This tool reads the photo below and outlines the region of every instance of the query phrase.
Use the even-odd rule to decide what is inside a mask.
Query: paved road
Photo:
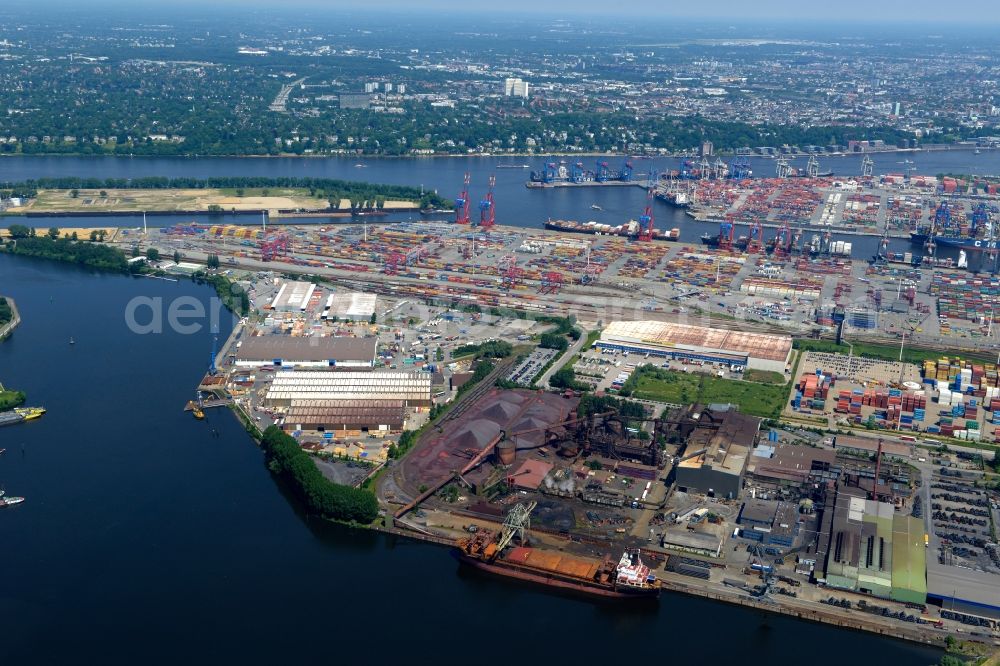
[[[562,355],[557,358],[539,380],[535,385],[545,388],[549,387],[548,382],[552,375],[564,365],[567,359],[578,353],[585,343],[588,336],[588,331],[581,328],[581,334],[580,338],[567,348]]]

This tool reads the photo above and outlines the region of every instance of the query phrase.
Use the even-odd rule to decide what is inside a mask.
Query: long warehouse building
[[[334,406],[345,401],[402,401],[407,408],[430,406],[432,374],[423,372],[384,371],[354,372],[350,371],[321,373],[305,371],[285,371],[276,373],[265,399],[265,404],[272,407],[289,408],[301,401],[326,401],[327,406]]]
[[[608,325],[595,345],[599,348],[675,359],[692,360],[740,366],[753,369],[784,373],[790,360],[792,348],[791,336],[764,333],[736,331],[669,322],[651,321],[615,321]]]
[[[333,432],[339,430],[383,430],[398,431],[404,428],[407,412],[405,400],[293,400],[284,418],[283,427],[287,429],[327,432]]]
[[[247,338],[240,343],[237,350],[235,362],[238,367],[253,367],[265,365],[311,369],[351,369],[355,370],[373,368],[377,349],[377,338],[321,337],[294,337],[286,335],[264,335]]]

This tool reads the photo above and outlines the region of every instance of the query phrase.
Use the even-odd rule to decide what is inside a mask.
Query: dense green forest
[[[331,519],[368,524],[378,516],[378,505],[374,493],[334,483],[324,477],[311,458],[294,439],[273,424],[264,431],[261,442],[267,458],[269,468],[277,475],[289,482],[294,492],[312,513]]]
[[[79,241],[63,238],[54,239],[48,236],[37,236],[17,239],[6,246],[13,254],[55,260],[102,270],[124,273],[128,273],[131,269],[124,254],[120,250],[97,243]]]
[[[837,126],[811,127],[712,120],[696,116],[661,116],[637,117],[625,113],[564,112],[533,117],[475,118],[463,117],[454,109],[435,109],[414,104],[406,115],[381,115],[344,109],[326,123],[311,118],[298,119],[299,124],[314,125],[315,136],[280,148],[268,137],[283,130],[276,127],[249,127],[240,133],[224,132],[201,122],[197,133],[189,134],[182,143],[127,140],[101,146],[90,143],[85,135],[74,141],[0,146],[0,150],[25,154],[60,153],[72,154],[183,155],[267,155],[342,152],[345,147],[330,143],[326,133],[337,127],[337,136],[357,134],[362,138],[351,145],[353,153],[377,155],[404,155],[416,150],[430,150],[445,154],[466,154],[470,151],[563,152],[568,150],[594,152],[612,151],[627,152],[620,138],[626,131],[636,138],[631,143],[642,144],[654,149],[675,152],[691,149],[707,139],[720,151],[733,151],[741,147],[795,145],[846,145],[849,140],[882,140],[893,146],[914,135],[891,127]],[[286,122],[284,117],[270,119],[277,123]]]

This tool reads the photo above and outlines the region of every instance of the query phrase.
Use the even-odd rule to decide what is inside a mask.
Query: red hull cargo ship
[[[638,550],[625,551],[619,561],[608,558],[602,561],[568,555],[558,552],[522,546],[510,548],[500,553],[494,532],[482,531],[473,536],[460,541],[455,552],[460,562],[489,573],[594,596],[622,599],[631,598],[657,598],[662,584],[642,561]]]

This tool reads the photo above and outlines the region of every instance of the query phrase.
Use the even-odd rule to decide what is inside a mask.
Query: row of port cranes
[[[589,182],[605,183],[610,182],[617,182],[628,183],[632,182],[634,173],[632,162],[626,159],[619,170],[612,169],[607,161],[601,160],[596,162],[594,170],[587,169],[583,162],[578,162],[570,164],[564,161],[546,163],[541,171],[532,171],[530,180],[547,184],[551,183],[564,182],[579,184]]]
[[[972,258],[960,256],[960,267],[968,267],[975,271],[987,271],[994,274],[1000,272],[1000,250],[998,250],[996,232],[986,204],[981,202],[975,206],[969,219],[968,239],[972,242],[962,250],[962,254],[972,253],[980,256]],[[955,234],[950,202],[946,199],[940,202],[934,214],[923,245],[925,252],[925,261],[936,264],[937,236],[942,235],[950,235]],[[876,260],[884,258],[887,252],[888,238],[883,238]]]
[[[487,194],[479,203],[480,213],[478,227],[487,233],[495,224],[495,203],[494,198],[495,176],[489,176]],[[471,174],[467,172],[464,176],[463,189],[456,199],[455,212],[455,224],[471,224],[471,200],[469,192],[469,187],[471,183]]]
[[[718,157],[713,163],[706,157],[702,157],[700,161],[684,160],[679,170],[668,174],[668,179],[689,180],[746,180],[752,178],[753,174],[748,154],[738,152],[728,164]],[[787,178],[801,176],[813,178],[828,174],[821,173],[819,161],[815,155],[810,155],[804,170],[793,167],[786,158],[779,158],[776,163],[776,177]],[[866,155],[862,164],[862,177],[872,177],[873,161]]]
[[[735,238],[736,220],[730,217],[720,223],[718,235],[711,244],[723,250],[742,250],[749,254],[761,254],[768,251],[776,258],[787,258],[796,253],[807,253],[813,256],[844,253],[837,250],[829,231],[823,233],[822,237],[815,235],[811,242],[806,245],[803,244],[803,233],[802,229],[792,230],[786,221],[778,228],[774,237],[765,242],[763,226],[759,220],[751,221],[748,235]]]

